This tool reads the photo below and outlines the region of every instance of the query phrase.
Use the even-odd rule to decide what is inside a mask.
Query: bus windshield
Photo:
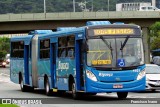
[[[126,41],[126,38],[118,38],[106,39],[102,38],[104,39],[88,39],[88,46],[89,48],[87,54],[87,65],[90,66],[98,66],[113,67],[118,67],[119,61],[117,61],[122,59],[124,61],[124,65],[120,67],[122,67],[137,66],[143,64],[144,64],[143,49],[142,45],[142,41],[141,38],[128,38]]]

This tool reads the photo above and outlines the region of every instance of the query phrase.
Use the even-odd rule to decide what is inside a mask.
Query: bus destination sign
[[[106,29],[94,29],[94,34],[95,36],[102,35],[133,35],[134,33],[134,29],[128,28],[123,28],[117,29],[113,28],[110,28]]]

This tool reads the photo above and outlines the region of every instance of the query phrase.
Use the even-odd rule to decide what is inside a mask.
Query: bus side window
[[[66,57],[66,46],[67,38],[65,37],[62,37],[58,38],[58,57],[62,58]]]
[[[40,59],[50,58],[50,40],[48,39],[44,40],[40,40]]]
[[[24,56],[24,42],[23,41],[20,41],[16,42],[11,42],[11,57],[14,58],[23,58]]]
[[[74,50],[75,46],[75,36],[71,36],[73,35],[69,36],[68,35],[67,41],[68,39],[67,46],[67,57],[73,58],[75,55],[75,48]]]

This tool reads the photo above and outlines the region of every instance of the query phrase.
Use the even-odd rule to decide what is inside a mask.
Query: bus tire
[[[79,94],[80,93],[76,92],[76,88],[75,83],[74,81],[71,86],[72,86],[71,89],[72,87],[71,92],[72,90],[72,95],[73,99],[77,100],[78,98],[79,100]]]
[[[129,92],[117,92],[117,95],[119,99],[125,99],[127,97],[128,93]]]
[[[51,94],[50,86],[48,78],[46,78],[45,81],[45,92],[47,96],[50,96]]]
[[[155,92],[157,90],[155,89],[151,89],[152,92]]]
[[[97,94],[98,93],[86,93],[86,95],[93,96]]]
[[[26,90],[26,86],[24,84],[23,78],[24,77],[20,76],[20,87],[22,92],[25,92]]]

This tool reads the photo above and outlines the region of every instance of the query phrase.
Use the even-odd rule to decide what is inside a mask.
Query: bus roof
[[[110,25],[111,24],[110,21],[87,21],[86,24],[86,26],[97,25]]]
[[[73,33],[73,32],[76,33],[84,31],[85,28],[83,27],[79,27],[81,28],[74,28],[69,30],[65,30],[53,32],[49,34],[40,35],[37,37],[42,39],[45,38],[55,37],[59,37],[63,35],[67,35]],[[62,35],[59,35],[60,34]]]
[[[35,31],[30,31],[29,34],[30,35],[42,34],[46,34],[54,32],[51,30],[33,30]]]
[[[59,27],[58,26],[57,31],[66,31],[71,30],[77,28],[75,27]]]
[[[11,38],[11,42],[22,41],[26,42],[25,43],[25,45],[29,45],[30,42],[33,37],[33,35],[27,35],[25,36],[19,36],[13,37]]]
[[[88,26],[88,28],[97,28],[101,27],[112,28],[112,27],[117,28],[115,27],[120,28],[118,27],[124,28],[122,27],[127,28],[125,27],[134,28],[140,28],[140,26],[133,24],[110,24],[108,25],[100,25],[92,26]]]

